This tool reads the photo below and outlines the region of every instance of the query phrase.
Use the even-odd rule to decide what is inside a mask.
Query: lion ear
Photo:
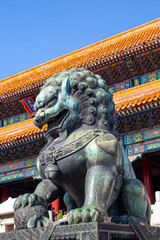
[[[63,94],[65,95],[69,95],[70,93],[70,79],[71,78],[67,77],[63,80],[61,88]]]

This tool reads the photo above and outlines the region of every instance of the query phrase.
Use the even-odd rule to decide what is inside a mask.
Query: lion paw
[[[34,228],[45,227],[49,225],[50,223],[51,227],[53,225],[51,220],[48,220],[50,219],[44,216],[37,217],[36,214],[30,218],[27,224],[27,227],[30,228]]]
[[[82,222],[87,223],[85,222],[90,222],[103,221],[103,217],[101,211],[96,208],[89,208],[81,207],[83,208],[78,208],[70,211],[67,216],[68,222],[70,224],[76,224]]]
[[[21,195],[15,200],[13,207],[15,211],[16,210],[20,208],[21,206],[24,207],[27,205],[29,205],[31,207],[35,205],[41,205],[43,206],[44,204],[42,200],[43,199],[41,199],[34,193],[30,194],[26,193],[27,194]]]

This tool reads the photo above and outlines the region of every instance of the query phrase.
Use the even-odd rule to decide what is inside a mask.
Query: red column
[[[7,186],[3,187],[2,188],[2,202],[6,201],[6,199],[7,201],[10,196],[10,188]]]
[[[52,208],[56,209],[54,211],[56,215],[59,211],[60,209],[60,202],[59,198],[57,199],[53,202],[52,201],[51,207],[52,205]],[[56,218],[55,217],[55,219],[56,219]]]
[[[145,186],[148,192],[150,198],[151,204],[154,204],[155,201],[154,196],[153,188],[152,179],[151,168],[150,159],[146,158],[142,158],[141,160],[142,170],[143,179],[143,183]]]

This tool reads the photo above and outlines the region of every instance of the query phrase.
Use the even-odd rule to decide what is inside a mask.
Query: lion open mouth
[[[55,132],[56,130],[61,129],[62,126],[65,120],[68,116],[69,114],[69,110],[65,109],[61,110],[54,118],[51,119],[53,120],[48,121],[47,126],[48,124],[48,127],[45,133],[45,135],[51,134],[50,135],[54,134],[54,130]]]

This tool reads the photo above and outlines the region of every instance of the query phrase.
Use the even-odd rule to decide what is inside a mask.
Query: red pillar
[[[52,201],[51,207],[52,205],[52,208],[56,209],[54,211],[56,215],[59,211],[60,209],[60,202],[59,198],[57,199],[53,202]],[[55,218],[56,220],[56,217]]]
[[[7,200],[8,200],[8,199],[10,196],[10,188],[8,186],[4,186],[3,188],[2,186],[2,202],[3,202]]]
[[[146,158],[142,158],[141,160],[142,170],[143,180],[143,184],[144,184],[146,188],[150,198],[151,204],[154,204],[155,201],[154,196],[153,188],[152,179],[151,168],[150,159]]]

